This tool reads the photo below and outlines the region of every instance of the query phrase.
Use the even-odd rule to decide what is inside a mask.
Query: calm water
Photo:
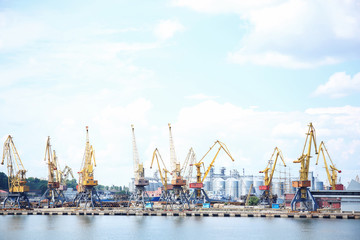
[[[310,240],[313,239],[360,239],[360,220],[332,219],[295,219],[273,218],[245,218],[191,217],[121,216],[36,216],[0,216],[0,239],[45,240],[53,240],[88,239],[86,240],[113,239],[156,239],[160,240],[183,239],[191,240],[210,239],[275,239],[279,240],[302,239]]]

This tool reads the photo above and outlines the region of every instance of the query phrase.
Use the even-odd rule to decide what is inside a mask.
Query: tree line
[[[43,180],[35,177],[28,177],[26,185],[30,187],[30,191],[35,191],[43,194],[47,189],[48,180]],[[122,186],[113,186],[115,185],[110,186],[98,185],[96,188],[101,191],[109,191],[114,192],[117,194],[127,194],[130,192],[129,191],[128,187]],[[0,190],[8,191],[9,190],[8,185],[8,178],[6,174],[2,172],[0,172]],[[76,190],[77,182],[76,178],[71,180],[67,180],[66,183],[67,187]]]

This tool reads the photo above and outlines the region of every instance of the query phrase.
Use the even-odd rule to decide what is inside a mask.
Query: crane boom
[[[324,163],[328,179],[330,184],[332,188],[332,190],[336,190],[337,177],[337,173],[341,173],[341,170],[337,169],[333,163],[331,158],[326,147],[324,142],[322,141],[319,146],[319,150],[318,152],[320,153],[321,151],[324,161]],[[328,166],[326,159],[326,157],[325,153],[326,152],[327,156],[331,163],[329,167]],[[316,165],[318,165],[318,162],[320,155],[318,154]],[[329,168],[330,166],[331,172],[330,174]],[[325,151],[324,153],[324,149]]]
[[[177,162],[176,154],[174,144],[173,138],[172,136],[171,125],[170,123],[168,124],[169,128],[169,137],[170,153],[170,164],[171,170],[172,172],[176,170],[176,166]]]
[[[213,148],[217,143],[219,146],[219,147],[212,161],[204,174],[203,178],[200,180],[199,178],[198,181],[199,183],[199,179],[201,183],[203,183],[211,169],[214,165],[216,159],[221,149],[223,149],[233,162],[234,162],[234,160],[229,151],[226,145],[218,140],[210,147],[210,148],[206,153],[200,160],[199,162],[194,165],[198,168],[197,169],[198,176],[200,172],[200,176],[201,178],[200,168],[202,163],[204,159],[207,155]]]
[[[270,186],[272,182],[273,177],[275,170],[278,158],[279,156],[282,161],[285,167],[287,167],[286,166],[281,150],[278,149],[278,147],[275,147],[273,154],[272,154],[267,166],[263,171],[259,171],[259,173],[264,173],[265,175],[264,179],[265,185],[266,186]],[[274,156],[276,152],[276,156],[271,170],[270,177],[268,176],[268,172],[270,169],[272,162]],[[266,190],[264,189],[259,189],[262,190]]]
[[[308,179],[309,168],[311,155],[311,146],[314,145],[315,150],[315,154],[318,154],[317,150],[316,139],[316,134],[315,129],[312,124],[310,122],[308,131],[306,134],[306,138],[302,154],[298,159],[293,161],[295,163],[301,163],[300,176],[300,181],[307,181]],[[306,146],[308,145],[308,149],[305,155]]]
[[[185,174],[185,180],[189,183],[191,179],[193,170],[193,166],[196,162],[196,155],[192,147],[189,150],[189,151],[186,158],[185,158],[183,166],[181,169],[181,173],[184,174]]]
[[[151,170],[155,159],[157,160],[158,171],[159,171],[160,176],[165,192],[167,189],[167,174],[170,173],[167,169],[163,160],[158,149],[156,148],[153,153],[152,161],[150,167]],[[161,162],[163,167],[161,167],[160,162],[161,160]],[[164,172],[164,176],[163,174],[162,172]],[[160,161],[159,160],[160,158]]]
[[[140,176],[140,170],[142,169],[139,169],[139,157],[138,150],[136,144],[135,134],[134,129],[134,125],[131,125],[132,129],[132,134],[133,152],[133,156],[134,172],[135,180],[138,180]]]

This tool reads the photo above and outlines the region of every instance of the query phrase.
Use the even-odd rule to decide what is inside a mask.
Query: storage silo
[[[238,198],[238,180],[234,178],[228,178],[225,182],[225,194],[227,197],[231,197],[231,199],[235,199]]]
[[[324,190],[324,185],[322,181],[316,181],[315,184],[315,190]]]
[[[247,195],[251,186],[252,183],[253,185],[253,179],[251,178],[243,178],[242,191],[242,195]],[[254,189],[253,188],[252,193],[254,193]]]
[[[258,179],[254,181],[254,187],[253,185],[255,193],[257,196],[261,195],[263,191],[258,189],[260,188],[259,187],[263,185],[264,185],[264,181],[259,179]]]
[[[272,194],[275,194],[279,197],[284,196],[284,183],[282,182],[273,182],[272,187]]]
[[[217,194],[224,194],[225,188],[225,180],[221,178],[215,178],[213,182],[213,191]]]
[[[210,180],[206,180],[205,182],[204,180],[204,187],[203,187],[205,191],[210,191]]]
[[[242,194],[243,180],[241,177],[238,179],[238,196],[240,197]]]

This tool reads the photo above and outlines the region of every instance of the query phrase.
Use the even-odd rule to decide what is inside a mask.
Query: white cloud
[[[172,38],[175,34],[175,33],[183,31],[185,28],[181,23],[175,20],[163,20],[155,27],[154,32],[155,36],[161,40],[166,40]]]
[[[181,7],[188,7],[196,11],[202,12],[219,14],[220,13],[242,13],[251,10],[270,6],[283,1],[284,0],[257,0],[249,1],[227,0],[221,0],[223,1],[215,0],[200,0],[196,1],[186,0],[173,0],[173,5]]]
[[[339,98],[347,96],[353,93],[360,92],[360,73],[356,74],[352,77],[344,72],[338,72],[329,77],[329,81],[322,85],[318,86],[319,87],[315,90],[314,95],[318,96],[321,95],[327,95],[331,97],[332,98]]]
[[[200,93],[198,94],[187,96],[185,96],[185,99],[203,100],[207,100],[214,99],[218,98],[218,96],[210,96]]]
[[[29,44],[47,35],[48,27],[43,23],[22,15],[17,14],[16,12],[8,11],[2,11],[0,14],[0,51],[7,51],[21,47]]]
[[[249,53],[244,49],[228,54],[228,58],[230,62],[241,64],[245,64],[248,63],[257,65],[268,66],[275,66],[287,68],[297,69],[314,68],[325,65],[334,64],[340,62],[340,60],[329,57],[326,57],[323,59],[315,61],[309,61],[297,59],[293,56],[289,55],[284,55],[280,53],[276,52],[266,52],[253,54]]]
[[[286,68],[312,68],[325,65],[332,65],[348,59],[359,58],[359,52],[355,50],[360,48],[360,5],[355,1],[336,1],[310,0],[304,1],[300,0],[266,1],[233,1],[207,0],[199,1],[177,0],[173,5],[187,7],[196,11],[215,14],[235,13],[240,16],[242,25],[246,26],[245,36],[240,41],[239,47],[228,54],[228,59],[232,62],[239,64],[251,63],[256,65],[275,66]]]

